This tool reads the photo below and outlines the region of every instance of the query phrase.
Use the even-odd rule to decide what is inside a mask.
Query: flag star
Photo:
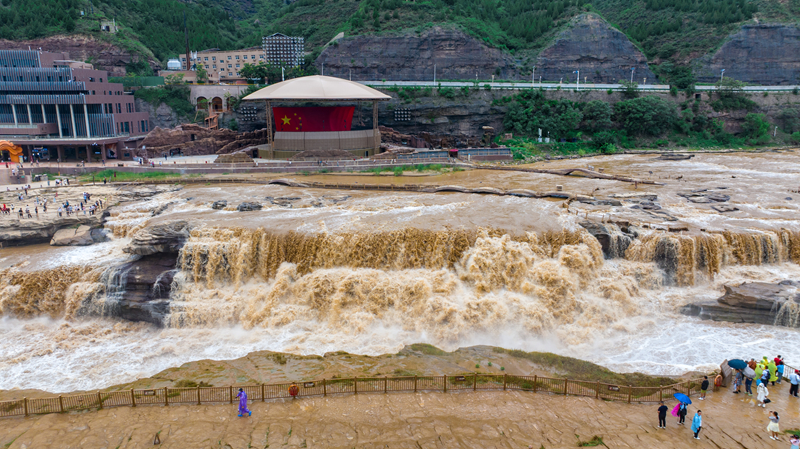
[[[290,124],[290,120],[291,120],[288,116],[284,116],[286,117],[282,118],[283,124],[286,125]]]

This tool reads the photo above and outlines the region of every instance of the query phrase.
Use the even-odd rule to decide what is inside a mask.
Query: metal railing
[[[433,391],[449,392],[458,391],[521,391],[568,396],[580,396],[619,402],[636,403],[665,401],[672,398],[673,393],[683,393],[690,396],[699,392],[701,380],[690,380],[670,385],[654,387],[637,387],[594,382],[536,376],[473,374],[464,375],[346,378],[327,379],[297,383],[298,389],[297,397],[325,396],[339,394],[386,393]],[[0,402],[0,417],[24,416],[124,406],[186,404],[200,405],[204,404],[235,403],[239,387],[244,390],[251,401],[261,401],[290,398],[289,387],[293,384],[288,383],[213,387],[135,389],[31,399],[25,398],[17,400]]]

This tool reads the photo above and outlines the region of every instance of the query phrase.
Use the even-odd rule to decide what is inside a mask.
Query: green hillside
[[[27,39],[62,33],[97,33],[100,18],[115,18],[124,31],[115,37],[104,36],[141,53],[151,53],[162,62],[184,50],[183,16],[186,12],[192,49],[219,48],[228,49],[259,45],[261,36],[277,32],[306,37],[308,51],[316,52],[341,30],[348,35],[393,32],[405,29],[422,29],[436,24],[455,25],[491,45],[522,56],[535,54],[550,40],[555,32],[577,14],[593,10],[624,32],[653,60],[670,60],[680,63],[705,53],[720,45],[724,38],[742,24],[755,18],[764,21],[796,22],[800,17],[800,0],[595,0],[590,3],[586,0],[299,0],[96,0],[90,4],[88,0],[0,0],[0,39]]]

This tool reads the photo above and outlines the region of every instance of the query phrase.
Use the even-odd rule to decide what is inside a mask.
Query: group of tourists
[[[57,212],[59,217],[62,217],[64,213],[68,216],[82,212],[85,215],[94,215],[99,210],[103,208],[104,204],[103,199],[99,199],[91,203],[91,194],[85,191],[82,195],[84,199],[77,205],[70,205],[68,200],[60,206]]]
[[[732,394],[741,394],[741,387],[744,383],[746,395],[753,396],[752,383],[756,381],[756,406],[765,408],[772,401],[769,397],[769,386],[781,385],[786,370],[786,366],[782,357],[779,355],[770,361],[766,356],[759,361],[752,359],[748,362],[738,361],[741,367],[733,370]],[[778,411],[769,411],[767,429],[772,440],[779,441],[780,427],[780,417]],[[790,385],[789,396],[798,397],[798,388],[800,384],[800,370],[793,370],[787,375]],[[688,404],[681,401],[672,410],[672,415],[678,418],[677,425],[684,425],[688,410]],[[693,416],[691,428],[695,439],[699,439],[699,434],[702,428],[703,413],[699,410]],[[662,401],[658,410],[659,429],[666,429],[666,416],[668,409]],[[700,389],[699,400],[705,400],[709,384],[708,376],[704,376]],[[800,437],[793,435],[790,439],[791,449],[800,449]],[[723,377],[720,373],[714,380],[714,390],[717,391],[723,385]]]

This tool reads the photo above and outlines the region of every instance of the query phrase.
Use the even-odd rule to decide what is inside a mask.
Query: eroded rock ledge
[[[760,282],[744,283],[737,286],[725,286],[725,294],[715,301],[710,301],[688,304],[681,309],[682,314],[718,321],[775,325],[791,327],[800,327],[800,282],[787,280],[775,284]]]

